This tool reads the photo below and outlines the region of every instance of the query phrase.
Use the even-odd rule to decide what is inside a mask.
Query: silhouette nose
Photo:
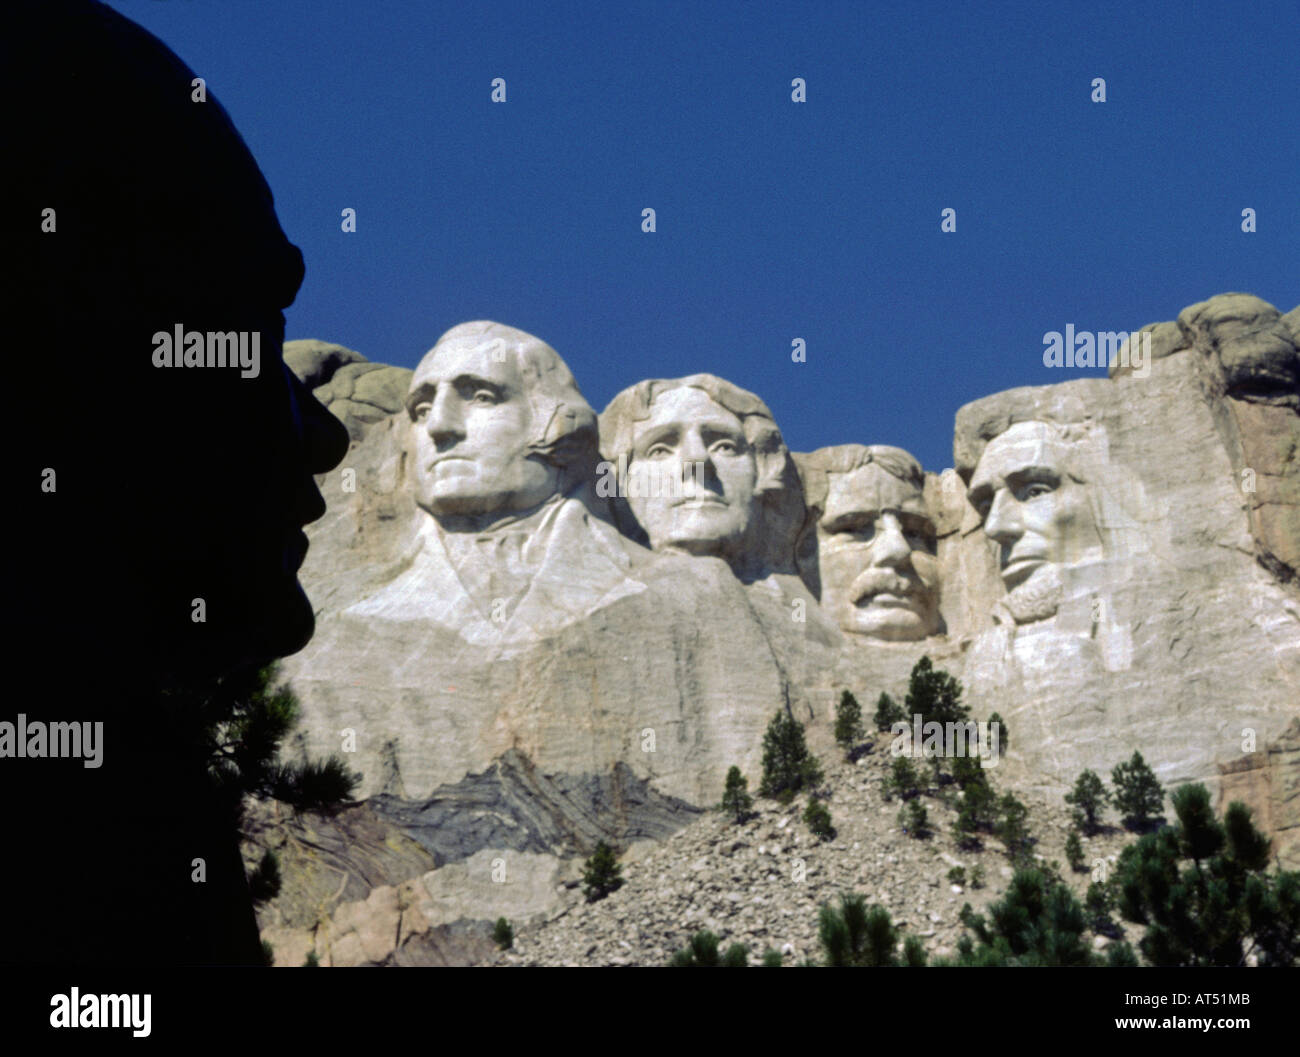
[[[350,442],[347,430],[343,423],[326,409],[292,371],[289,371],[290,381],[303,423],[308,465],[313,474],[325,473],[337,466],[346,455]]]
[[[883,514],[878,521],[877,536],[872,545],[871,555],[872,565],[898,568],[903,566],[909,559],[911,551],[898,518],[891,514]]]
[[[1006,489],[999,489],[995,494],[986,517],[984,529],[986,534],[1004,547],[1012,546],[1024,533],[1024,528],[1020,513],[1019,505]]]

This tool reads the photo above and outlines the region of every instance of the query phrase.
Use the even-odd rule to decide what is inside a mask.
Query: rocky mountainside
[[[1220,813],[1231,798],[1247,802],[1288,867],[1300,863],[1300,308],[1284,314],[1249,294],[1222,294],[1131,335],[1109,376],[991,394],[961,408],[954,423],[954,467],[926,473],[900,448],[862,444],[790,454],[761,399],[711,375],[636,383],[597,417],[556,352],[532,336],[492,322],[464,324],[447,333],[412,373],[323,342],[286,342],[286,359],[348,427],[354,443],[341,467],[319,480],[329,511],[313,526],[301,578],[319,614],[314,640],[282,666],[304,712],[286,752],[297,759],[338,754],[362,777],[358,803],[334,819],[288,819],[267,808],[249,834],[248,858],[280,848],[286,891],[261,912],[262,931],[289,965],[311,948],[334,964],[416,961],[481,960],[484,924],[504,915],[524,926],[567,911],[580,864],[600,839],[630,852],[630,871],[654,842],[703,841],[730,765],[758,778],[763,731],[778,709],[806,724],[811,742],[828,747],[834,704],[846,687],[867,703],[886,690],[901,701],[909,670],[923,653],[961,680],[975,716],[999,712],[1017,734],[998,783],[1052,806],[1084,767],[1103,773],[1140,748],[1166,787],[1204,781]],[[464,521],[471,448],[483,474],[503,441],[475,450],[473,416],[515,392],[518,421],[534,423],[520,463],[551,475],[551,496],[525,512]],[[696,463],[714,466],[714,498],[700,505],[646,502],[634,483],[656,436],[679,437],[681,459],[704,422],[733,434]],[[864,830],[833,852],[818,848],[819,880],[769,890],[807,893],[869,873],[876,856],[928,855],[937,843],[886,850]],[[842,832],[893,821],[863,800]],[[732,854],[738,863],[771,852],[765,831]],[[717,528],[717,540],[673,540],[705,523]]]
[[[818,943],[818,908],[827,901],[836,906],[842,893],[856,893],[889,910],[894,924],[921,938],[931,957],[953,955],[963,928],[958,917],[964,903],[981,912],[1002,893],[1013,872],[1001,841],[988,837],[976,851],[960,848],[951,831],[957,810],[935,797],[923,797],[933,831],[927,838],[910,837],[898,823],[900,800],[887,794],[890,737],[882,734],[871,742],[872,751],[849,764],[838,751],[822,757],[826,775],[822,788],[837,833],[834,839],[822,841],[802,820],[806,795],[785,806],[766,798],[756,798],[753,817],[742,824],[715,810],[661,843],[636,847],[623,860],[624,885],[603,899],[588,903],[576,882],[564,886],[563,908],[547,921],[517,929],[512,949],[495,955],[497,965],[663,965],[699,929],[718,935],[721,949],[735,942],[747,947],[754,965],[768,948],[781,952],[784,966],[824,959]],[[1064,844],[1070,823],[1065,803],[1033,792],[1024,797],[1039,863],[1054,864],[1082,902],[1095,859],[1108,871],[1132,836],[1116,826],[1083,841],[1089,872],[1075,872],[1067,865]],[[965,870],[965,882],[955,885],[948,877],[955,866]],[[1112,939],[1095,935],[1093,945],[1102,950]],[[969,883],[977,870],[984,876],[978,888]],[[1129,925],[1125,936],[1131,940],[1140,933]]]

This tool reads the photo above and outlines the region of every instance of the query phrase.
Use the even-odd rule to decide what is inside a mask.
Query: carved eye
[[[1023,502],[1053,492],[1054,488],[1050,483],[1038,481],[1028,483],[1018,490],[1017,499]]]
[[[734,441],[728,440],[719,440],[712,445],[711,450],[715,453],[732,455],[739,454],[739,447]]]
[[[837,541],[843,543],[869,543],[877,536],[877,525],[874,519],[854,523],[838,530],[834,535]]]
[[[431,404],[426,401],[416,405],[412,408],[410,413],[413,421],[418,423],[422,422],[426,419],[431,410]]]
[[[672,450],[670,446],[665,443],[656,443],[651,445],[644,453],[644,457],[649,458],[665,458],[672,455]]]

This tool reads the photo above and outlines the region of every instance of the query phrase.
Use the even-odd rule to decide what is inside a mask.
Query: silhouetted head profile
[[[43,864],[42,884],[4,902],[27,907],[5,948],[6,961],[257,961],[257,935],[227,806],[213,798],[193,736],[202,717],[175,714],[161,688],[219,678],[300,648],[312,634],[313,614],[296,576],[307,544],[301,528],[325,511],[313,475],[335,467],[347,450],[347,433],[282,365],[283,315],[303,279],[303,258],[281,231],[265,179],[219,102],[195,95],[194,72],[155,37],[103,5],[85,0],[19,0],[7,6],[0,88],[16,107],[7,147],[16,159],[14,206],[28,240],[6,245],[19,302],[17,384],[26,418],[14,431],[23,488],[13,645],[42,678],[41,695],[19,706],[29,721],[103,721],[103,766],[91,771],[74,760],[4,760],[5,793],[21,789],[27,808],[9,838]],[[96,863],[95,897],[88,901],[75,878],[84,862]],[[208,885],[191,883],[188,864],[196,856],[207,862]],[[231,365],[232,349],[242,350],[246,366]]]

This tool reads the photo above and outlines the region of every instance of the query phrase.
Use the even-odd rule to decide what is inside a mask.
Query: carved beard
[[[1056,615],[1063,597],[1063,583],[1059,565],[1049,564],[1036,571],[1028,580],[1011,591],[1002,602],[1017,626],[1048,619]]]

